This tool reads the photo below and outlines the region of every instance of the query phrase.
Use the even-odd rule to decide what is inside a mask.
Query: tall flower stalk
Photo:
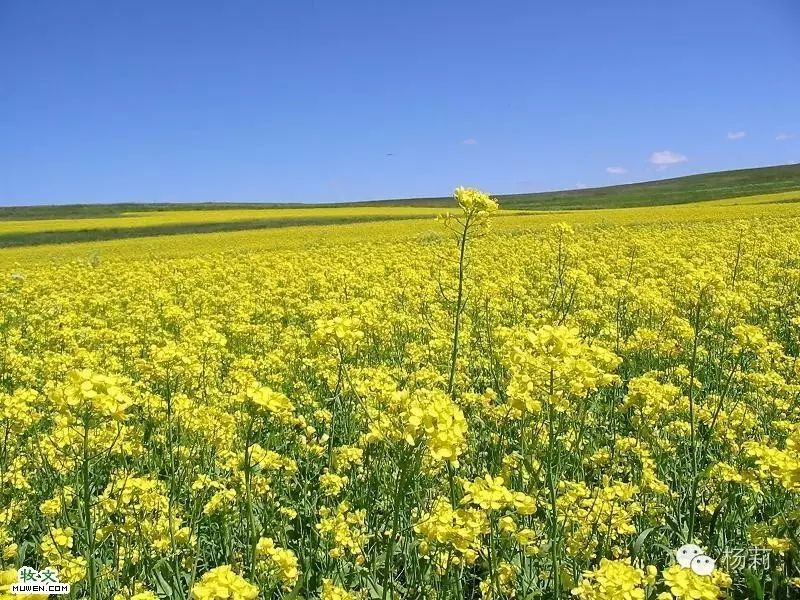
[[[461,214],[456,216],[448,213],[443,219],[446,228],[454,235],[458,248],[458,273],[457,294],[453,314],[453,334],[451,347],[450,364],[448,383],[448,393],[454,396],[456,366],[459,349],[459,339],[462,315],[466,303],[464,286],[467,261],[467,249],[469,241],[479,234],[487,229],[490,215],[498,209],[499,204],[488,195],[476,189],[459,187],[454,191],[454,197],[461,210]]]

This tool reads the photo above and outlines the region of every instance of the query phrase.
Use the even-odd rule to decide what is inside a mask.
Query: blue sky
[[[724,169],[800,161],[800,4],[794,0],[551,1],[298,1],[0,0],[0,204],[150,201],[334,201],[449,194],[456,185],[475,185],[495,194],[613,184]]]

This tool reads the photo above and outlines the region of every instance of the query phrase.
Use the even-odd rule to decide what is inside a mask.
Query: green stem
[[[392,568],[394,548],[399,526],[399,519],[405,493],[405,486],[408,462],[407,458],[401,464],[398,476],[393,510],[391,534],[387,543],[386,552],[384,559],[384,565],[383,588],[382,599],[387,600],[390,596],[393,586]]]
[[[551,545],[550,550],[552,565],[552,571],[554,590],[554,597],[559,598],[561,594],[561,585],[559,569],[558,526],[558,522],[556,498],[556,475],[555,471],[556,465],[553,463],[555,451],[555,433],[553,404],[554,386],[554,375],[551,368],[550,374],[549,389],[550,395],[548,403],[548,443],[549,449],[548,454],[550,458],[548,472],[548,482],[551,516],[551,524],[550,541]]]
[[[88,448],[89,426],[88,420],[84,420],[84,431],[82,449],[83,504],[86,535],[87,549],[88,585],[88,595],[91,600],[96,599],[96,578],[94,554],[95,549],[94,542],[94,535],[92,529],[91,506],[91,493],[89,476],[89,452]]]
[[[459,346],[459,338],[461,319],[461,315],[463,308],[464,276],[465,270],[465,256],[470,220],[467,216],[460,236],[459,245],[459,257],[458,288],[454,322],[454,331],[453,335],[448,386],[448,393],[454,395],[454,384],[457,358]]]
[[[245,483],[245,497],[247,516],[247,522],[249,550],[248,556],[250,571],[253,576],[255,575],[256,549],[258,541],[258,535],[253,508],[252,495],[252,475],[250,445],[250,439],[252,434],[253,420],[251,415],[248,425],[245,437],[245,454],[244,461]]]
[[[694,538],[698,484],[698,470],[696,446],[696,435],[694,403],[694,385],[697,353],[699,332],[700,298],[697,305],[694,322],[695,334],[693,339],[692,354],[690,365],[690,374],[688,394],[690,423],[690,442],[692,477],[690,499],[690,510],[689,519],[688,538],[687,542],[691,543]]]
[[[175,496],[175,485],[176,469],[174,453],[173,428],[172,399],[171,391],[167,389],[167,442],[170,464],[168,507],[168,521],[170,544],[172,555],[173,581],[179,590],[181,586],[180,567],[174,531],[174,509],[173,504]]]

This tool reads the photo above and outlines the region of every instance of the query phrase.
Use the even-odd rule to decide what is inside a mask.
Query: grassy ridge
[[[667,205],[789,191],[800,190],[800,164],[778,166],[709,173],[648,182],[585,189],[548,192],[502,195],[498,196],[502,207],[507,209],[556,210],[612,208]],[[452,197],[436,197],[431,198],[401,199],[369,202],[361,204],[392,206],[443,206],[452,205]]]
[[[498,196],[504,209],[561,210],[666,205],[788,191],[800,189],[800,164],[795,164],[701,174],[649,182],[576,190],[503,195]],[[452,206],[452,197],[440,197],[381,200],[340,204],[214,203],[152,203],[91,204],[0,207],[0,221],[39,219],[71,219],[124,217],[132,213],[156,213],[168,211],[229,210],[268,208],[296,209],[313,207],[370,206],[391,206],[422,207]]]

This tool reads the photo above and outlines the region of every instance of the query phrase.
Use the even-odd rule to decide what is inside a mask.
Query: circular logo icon
[[[711,575],[715,568],[715,560],[712,558],[704,554],[699,554],[692,559],[690,565],[691,568],[694,573],[701,576],[707,576]]]
[[[680,547],[676,552],[676,559],[679,565],[684,568],[689,568],[693,559],[697,556],[705,554],[699,546],[692,544],[687,544]]]

